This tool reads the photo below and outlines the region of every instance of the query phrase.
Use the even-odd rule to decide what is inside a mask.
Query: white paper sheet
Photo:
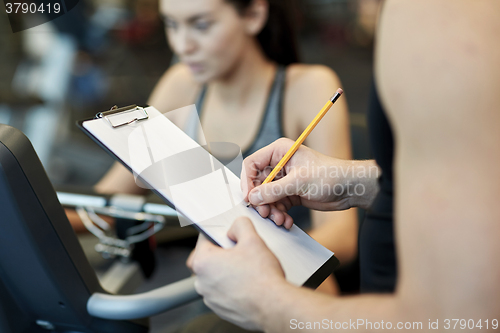
[[[149,119],[114,129],[105,119],[90,120],[83,122],[83,127],[146,182],[156,189],[164,198],[175,205],[177,210],[184,216],[184,220],[194,223],[223,248],[229,248],[235,245],[227,236],[227,232],[236,217],[245,216],[251,219],[258,233],[280,262],[288,281],[296,285],[302,285],[326,262],[330,259],[333,253],[319,244],[294,224],[290,231],[275,225],[271,220],[262,218],[253,208],[247,208],[243,200],[239,178],[214,158],[168,119],[153,107],[147,107]]]

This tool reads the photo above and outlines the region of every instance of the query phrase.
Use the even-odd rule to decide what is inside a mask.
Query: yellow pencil
[[[303,132],[293,145],[283,157],[264,181],[262,184],[270,183],[281,170],[297,150],[311,132],[333,105],[339,97],[343,94],[343,89],[339,88],[334,96],[330,98],[324,106]],[[250,204],[246,205],[249,206]]]

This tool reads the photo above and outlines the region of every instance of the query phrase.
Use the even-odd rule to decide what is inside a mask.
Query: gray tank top
[[[280,65],[277,69],[267,102],[265,111],[257,135],[249,148],[242,152],[243,159],[260,149],[270,144],[276,140],[284,136],[282,119],[283,99],[286,75],[286,68]],[[310,210],[302,206],[294,207],[288,212],[300,228],[306,229],[310,227]],[[198,141],[198,121],[195,117],[191,117],[186,124],[185,131],[188,135],[196,141]],[[204,86],[201,91],[195,103],[199,119],[201,119],[201,113],[203,109],[203,105],[208,87]]]
[[[267,145],[284,136],[282,124],[282,110],[283,104],[282,102],[284,91],[286,68],[280,65],[277,69],[267,102],[265,111],[257,135],[249,148],[242,152],[243,158],[245,158]],[[198,121],[191,116],[186,125],[185,132],[196,141],[198,141],[198,133],[197,129]],[[201,119],[201,113],[203,109],[203,104],[205,100],[207,89],[204,85],[195,103],[199,119]]]

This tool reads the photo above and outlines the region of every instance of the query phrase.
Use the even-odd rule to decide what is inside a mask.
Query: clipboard
[[[82,120],[77,123],[80,129],[102,148],[134,174],[138,179],[179,213],[179,217],[188,222],[215,244],[224,248],[231,248],[235,244],[227,236],[227,231],[236,217],[245,216],[251,220],[260,236],[279,261],[289,282],[295,285],[316,288],[330,275],[339,263],[333,253],[315,241],[306,233],[295,225],[289,230],[276,225],[273,221],[261,217],[253,207],[247,207],[240,189],[239,178],[224,165],[153,107],[143,107],[132,105],[124,108],[113,107],[110,111],[98,112],[94,118]],[[187,177],[186,170],[193,173]]]

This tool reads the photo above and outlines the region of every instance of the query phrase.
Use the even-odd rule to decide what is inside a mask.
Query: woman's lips
[[[199,73],[203,71],[204,67],[202,64],[198,63],[187,63],[188,66],[193,73]]]

